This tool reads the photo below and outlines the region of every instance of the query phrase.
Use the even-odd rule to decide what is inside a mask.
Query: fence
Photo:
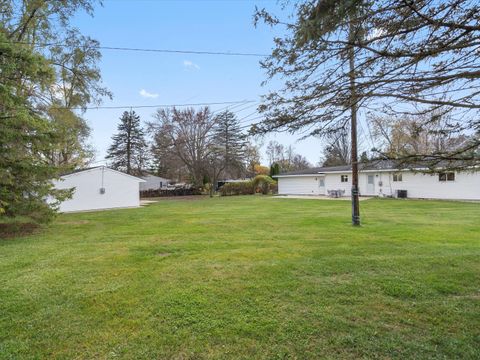
[[[163,197],[184,196],[199,195],[202,193],[199,189],[192,187],[176,187],[174,188],[168,188],[152,190],[148,190],[140,191],[140,198]]]

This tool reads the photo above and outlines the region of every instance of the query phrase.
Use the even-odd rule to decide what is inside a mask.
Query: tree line
[[[56,1],[38,0],[0,0],[0,213],[0,217],[26,217],[33,221],[43,221],[52,217],[58,204],[69,195],[68,191],[56,191],[51,180],[65,172],[85,165],[93,157],[93,152],[87,141],[91,130],[82,116],[83,110],[90,103],[100,103],[102,98],[111,96],[110,92],[102,85],[100,71],[97,65],[101,56],[97,41],[81,34],[70,22],[72,15],[79,11],[84,11],[91,15],[96,1],[90,0]],[[36,44],[53,44],[46,47],[40,47]]]
[[[133,175],[140,176],[150,173],[176,181],[185,181],[200,189],[207,184],[216,184],[218,180],[231,179],[252,178],[257,175],[274,175],[281,171],[291,171],[311,167],[310,163],[302,156],[295,153],[292,146],[286,147],[276,141],[270,141],[266,148],[268,163],[276,169],[273,173],[268,167],[260,165],[260,146],[251,141],[248,133],[234,113],[228,110],[215,114],[207,107],[198,109],[190,108],[182,110],[176,108],[168,109],[159,109],[153,116],[153,120],[146,122],[146,126],[142,126],[139,116],[133,111],[125,111],[121,117],[116,134],[114,134],[106,156],[110,167]]]

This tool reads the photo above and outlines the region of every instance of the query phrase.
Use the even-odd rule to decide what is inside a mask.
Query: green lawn
[[[361,202],[364,227],[352,228],[349,223],[350,207],[349,201],[320,201],[248,196],[194,200],[164,200],[147,208],[62,215],[46,229],[34,235],[0,241],[0,359],[74,358],[79,359],[305,359],[328,358],[480,358],[480,204],[433,201],[370,200]]]

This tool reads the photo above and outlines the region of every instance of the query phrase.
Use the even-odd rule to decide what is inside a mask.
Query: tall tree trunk
[[[131,115],[132,117],[132,113],[131,111],[129,115],[130,117],[128,121],[127,136],[127,174],[131,174],[131,136],[132,124],[132,120]]]
[[[351,125],[351,153],[352,175],[352,185],[351,189],[352,205],[352,225],[356,226],[360,226],[359,192],[358,181],[358,165],[357,142],[357,121],[358,101],[356,89],[355,58],[354,47],[352,44],[355,40],[355,28],[352,20],[350,20],[349,27],[349,40],[350,44],[348,49],[349,65],[350,95]]]

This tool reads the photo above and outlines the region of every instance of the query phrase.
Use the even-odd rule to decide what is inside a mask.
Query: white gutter
[[[328,171],[306,174],[302,174],[282,175],[278,175],[272,176],[276,178],[285,177],[306,177],[319,176],[324,176],[328,174],[351,174],[351,168],[350,170],[339,171],[339,170],[332,171]],[[421,172],[423,171],[428,172],[432,171],[428,168],[424,167],[423,168],[407,169],[409,168],[397,169],[375,169],[359,170],[359,173],[366,173],[389,172]],[[438,167],[434,172],[442,171],[449,168],[442,167]],[[473,170],[478,167],[472,166],[467,168]],[[480,171],[480,166],[479,169]],[[467,171],[469,170],[464,170]],[[461,171],[456,171],[459,172]]]
[[[290,175],[274,175],[273,178],[277,178],[292,177],[310,177],[314,176],[317,177],[321,176],[325,176],[325,174],[323,173],[314,173],[310,174],[306,174]]]

